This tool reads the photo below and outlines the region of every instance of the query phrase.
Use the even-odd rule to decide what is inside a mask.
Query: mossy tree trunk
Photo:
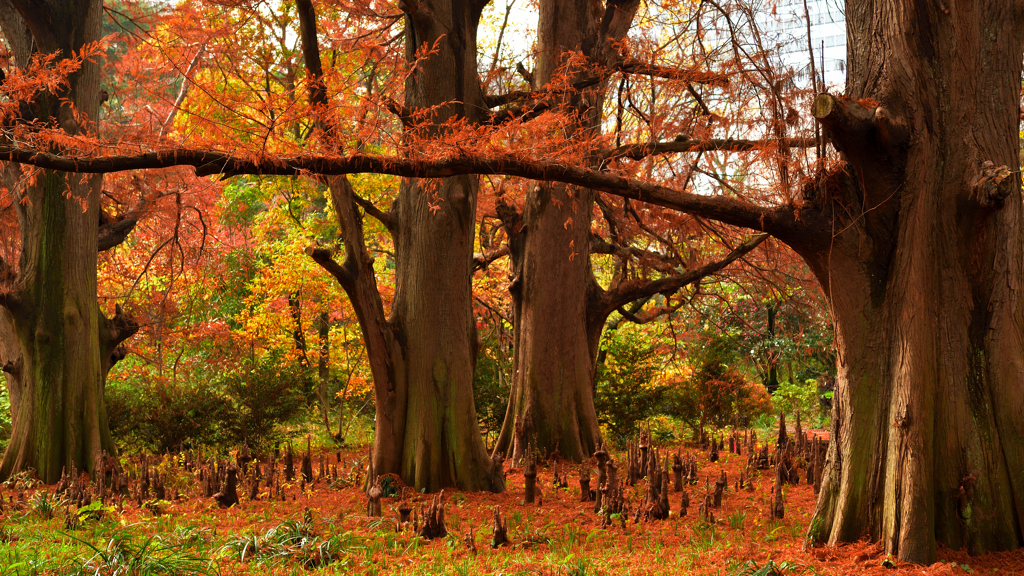
[[[0,478],[25,469],[33,469],[44,482],[56,482],[64,468],[91,471],[103,452],[116,453],[107,424],[102,391],[107,371],[124,354],[117,345],[138,328],[122,313],[108,321],[97,305],[97,254],[100,247],[100,176],[43,171],[34,180],[21,178],[17,165],[6,166],[6,180],[14,195],[21,233],[21,257],[16,276],[7,286],[0,286],[0,302],[6,309],[2,336],[9,339],[2,348],[9,387],[18,391],[12,395],[13,430],[11,440],[0,464]],[[33,51],[68,57],[101,37],[102,2],[94,0],[62,3],[20,1],[0,4],[5,37],[19,39],[31,38],[31,42],[11,42],[19,67],[28,62]],[[85,121],[97,119],[100,102],[100,64],[87,59],[60,92],[40,92],[35,95],[38,120],[73,135],[87,130]]]
[[[969,0],[945,5],[910,0],[849,2],[846,10],[849,50],[848,99],[820,95],[812,109],[849,165],[833,174],[817,204],[832,207],[836,232],[826,251],[796,237],[787,240],[807,259],[824,288],[835,318],[839,370],[834,402],[832,436],[820,496],[808,536],[812,542],[850,542],[867,535],[884,543],[886,552],[908,562],[934,562],[937,541],[955,550],[965,546],[973,553],[1016,548],[1024,543],[1024,242],[1019,169],[1020,161],[1019,110],[1024,17],[1021,4],[1002,0]],[[966,505],[957,506],[960,486],[968,486]]]

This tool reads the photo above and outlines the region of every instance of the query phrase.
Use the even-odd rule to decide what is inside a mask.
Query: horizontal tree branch
[[[551,108],[549,102],[537,102],[531,106],[525,105],[518,107],[505,109],[495,112],[484,119],[481,124],[496,126],[515,120],[527,121],[532,120]]]
[[[903,144],[909,137],[909,131],[904,122],[894,117],[883,107],[875,102],[859,101],[848,98],[840,98],[827,94],[818,94],[812,104],[812,114],[826,130],[837,149],[851,157],[858,158],[865,155],[865,148],[878,146],[889,148]]]
[[[634,73],[672,79],[686,80],[693,83],[712,85],[727,85],[729,81],[729,75],[692,69],[674,68],[644,64],[636,60],[629,59],[612,67],[612,72]],[[544,90],[514,91],[502,94],[484,96],[485,106],[492,108],[524,100],[542,101],[554,96],[574,92],[595,86],[608,78],[611,74],[596,74],[585,77],[564,88]],[[528,81],[531,79],[524,74]]]
[[[659,306],[647,309],[635,314],[622,307],[617,308],[616,311],[623,315],[623,318],[634,324],[641,325],[650,323],[662,317],[674,313],[685,303],[681,301],[669,306]]]
[[[695,69],[677,68],[651,64],[631,58],[627,58],[617,66],[617,70],[626,73],[632,73],[674,80],[681,80],[698,84],[720,86],[729,85],[729,76],[725,74],[704,71]]]
[[[654,260],[653,268],[664,273],[668,273],[680,264],[671,257],[652,250],[645,250],[629,246],[623,246],[609,242],[597,236],[592,236],[591,240],[590,249],[592,254],[604,254],[616,256],[621,259]]]
[[[493,156],[461,156],[432,160],[358,154],[343,156],[324,156],[308,155],[291,157],[255,156],[238,156],[210,150],[178,148],[127,155],[72,157],[8,146],[0,146],[0,161],[19,162],[53,170],[84,173],[104,173],[133,170],[166,168],[174,166],[193,166],[198,176],[220,175],[226,177],[247,174],[270,175],[336,175],[360,173],[373,173],[415,178],[440,178],[466,174],[505,175],[541,181],[556,181],[580,186],[755,230],[769,232],[792,246],[820,243],[830,232],[826,220],[807,209],[802,210],[798,221],[795,208],[787,205],[769,207],[728,196],[697,194],[628,178],[609,171],[602,171],[551,161],[520,159],[509,155]]]
[[[609,151],[606,155],[607,159],[622,158],[637,160],[654,155],[688,152],[721,151],[741,152],[761,149],[781,143],[783,147],[798,148],[807,148],[815,145],[815,138],[787,138],[782,140],[774,139],[757,140],[735,139],[693,139],[681,137],[673,141],[657,142],[624,145]]]
[[[493,262],[510,254],[508,245],[501,245],[500,247],[480,253],[475,253],[473,257],[474,265],[474,271],[487,268]]]

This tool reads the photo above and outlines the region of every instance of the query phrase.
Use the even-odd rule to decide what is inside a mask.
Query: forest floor
[[[4,504],[0,519],[0,574],[273,574],[565,574],[569,575],[694,574],[708,575],[857,574],[871,575],[1024,574],[1024,551],[975,556],[939,547],[939,562],[927,567],[888,560],[880,546],[869,542],[802,550],[802,542],[815,502],[814,488],[805,483],[785,487],[785,519],[773,520],[768,515],[769,475],[753,477],[754,491],[735,491],[732,484],[746,465],[747,457],[723,452],[719,463],[709,463],[707,454],[684,448],[699,459],[701,483],[686,488],[694,495],[703,490],[704,478],[716,479],[723,468],[731,481],[713,524],[699,521],[695,495],[687,516],[679,517],[680,494],[671,492],[671,516],[667,521],[632,522],[603,529],[591,503],[580,503],[578,473],[569,472],[570,488],[553,488],[551,467],[537,466],[541,503],[525,505],[522,470],[509,469],[505,494],[445,492],[447,537],[427,541],[409,531],[396,532],[397,498],[383,498],[383,518],[366,517],[366,499],[358,485],[365,458],[363,450],[349,450],[325,456],[338,470],[337,481],[316,483],[302,491],[299,485],[285,486],[285,500],[249,500],[243,495],[238,506],[222,510],[210,499],[197,496],[139,506],[133,503],[104,507],[97,503],[78,510],[55,501],[45,485],[20,490],[10,486],[0,489]],[[511,544],[494,550],[490,546],[494,507],[505,517]],[[169,487],[179,483],[181,494],[200,491],[195,477],[173,474],[174,465],[165,462]],[[643,480],[625,491],[635,508],[646,486]],[[413,502],[429,502],[430,495],[414,494]],[[475,551],[467,545],[467,535],[471,535]],[[66,516],[78,519],[69,526]]]

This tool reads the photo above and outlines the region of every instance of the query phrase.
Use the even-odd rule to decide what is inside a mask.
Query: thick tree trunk
[[[596,347],[592,347],[587,330],[589,294],[598,288],[591,272],[590,245],[594,191],[560,184],[540,183],[530,189],[521,222],[507,211],[503,218],[508,237],[518,236],[510,250],[515,274],[511,288],[514,305],[514,360],[509,408],[494,450],[496,454],[511,452],[515,461],[522,457],[529,444],[542,453],[558,452],[569,460],[584,461],[592,455],[601,437],[593,397]],[[610,3],[606,13],[598,3],[587,0],[544,0],[539,3],[537,83],[539,88],[553,81],[560,71],[575,78],[594,73],[589,65],[575,70],[563,68],[569,55],[582,53],[594,63],[607,63],[605,51],[613,40],[624,36],[638,4],[634,2]],[[592,89],[560,98],[552,104],[577,117],[574,135],[584,139],[600,131],[604,82]]]
[[[501,489],[492,473],[492,464],[478,427],[472,391],[477,339],[472,304],[472,283],[476,201],[479,183],[476,176],[462,176],[437,180],[404,180],[396,205],[396,289],[391,320],[403,351],[405,381],[398,384],[404,388],[407,402],[399,466],[401,476],[417,487],[433,491],[453,484],[464,490]],[[411,8],[406,19],[406,58],[413,63],[416,51],[437,44],[439,52],[415,64],[415,72],[407,78],[405,107],[415,110],[433,109],[430,125],[418,129],[443,137],[443,122],[460,117],[475,122],[484,109],[477,69],[476,34],[481,12],[486,2],[477,0],[466,2],[426,1]]]
[[[1024,307],[1024,242],[1019,174],[1019,106],[1024,18],[1013,2],[978,0],[943,5],[907,0],[850,3],[846,12],[850,50],[848,95],[858,101],[819,96],[813,110],[849,163],[848,174],[837,174],[828,190],[842,209],[861,216],[844,224],[827,252],[800,247],[824,287],[835,317],[839,371],[834,401],[832,435],[820,498],[807,536],[813,542],[853,541],[865,535],[884,542],[886,552],[910,562],[933,562],[937,542],[975,552],[1016,548],[1024,543]]]
[[[359,319],[375,384],[376,420],[373,456],[375,474],[396,473],[409,485],[432,492],[451,485],[463,490],[503,490],[503,477],[485,450],[473,403],[472,383],[476,352],[475,320],[472,309],[471,279],[478,180],[474,175],[434,180],[405,180],[391,214],[378,214],[391,230],[396,246],[396,290],[390,319],[386,318],[365,242],[355,194],[346,178],[331,178],[330,186],[346,251],[345,262],[339,266],[323,251],[313,251],[314,258],[337,277],[350,298]],[[484,109],[476,64],[476,29],[484,3],[436,1],[406,3],[406,54],[415,71],[407,79],[405,108],[411,111],[430,110],[428,118],[416,117],[426,135],[444,137],[444,121],[461,117],[474,122]],[[307,69],[319,71],[319,56],[312,53],[315,42],[311,4],[299,2]],[[417,62],[417,50],[436,47],[436,52]]]
[[[431,491],[454,485],[464,490],[492,489],[491,460],[485,449],[475,412],[472,389],[476,350],[475,320],[471,305],[471,283],[477,177],[468,176],[437,181],[409,181],[404,184],[398,203],[399,231],[396,238],[396,290],[392,313],[392,323],[402,344],[406,366],[404,386],[407,398],[405,432],[401,447],[400,475],[414,485]]]
[[[108,430],[102,395],[106,367],[105,362],[106,342],[101,342],[101,330],[105,325],[97,305],[96,269],[99,178],[93,176],[87,184],[71,184],[69,198],[67,180],[77,176],[51,172],[44,175],[42,184],[25,190],[31,201],[19,209],[22,213],[23,254],[16,302],[11,311],[21,351],[21,392],[12,410],[15,414],[11,440],[0,466],[0,478],[19,470],[33,468],[44,482],[56,482],[65,467],[91,470],[103,452],[116,453]]]
[[[510,250],[514,268],[514,277],[510,290],[513,298],[514,346],[513,370],[510,405],[494,451],[504,453],[511,447],[513,462],[521,459],[531,444],[544,454],[557,451],[567,459],[585,461],[596,449],[600,436],[593,395],[594,350],[590,347],[586,331],[588,294],[593,282],[590,260],[590,218],[593,202],[593,191],[563,185],[542,183],[529,193],[523,217],[524,229],[511,233]],[[506,214],[506,231],[516,226]]]
[[[120,324],[107,322],[98,309],[96,275],[101,177],[44,171],[35,183],[25,183],[18,193],[24,200],[17,204],[22,240],[22,254],[15,289],[2,299],[8,310],[20,353],[20,392],[12,405],[15,423],[11,440],[0,467],[0,478],[31,467],[44,482],[55,482],[65,467],[91,471],[103,452],[114,453],[103,402],[103,385],[106,372],[119,356],[114,356]],[[38,51],[46,53],[58,51],[65,57],[100,38],[102,6],[97,0],[66,4],[17,5],[21,17],[33,34]],[[71,134],[81,132],[80,120],[98,117],[100,64],[88,61],[70,79],[67,92],[37,94],[41,120],[50,120]],[[2,24],[17,27],[25,25],[12,15],[14,8],[6,4],[0,8],[9,11]],[[15,54],[20,64],[28,61],[29,53]]]

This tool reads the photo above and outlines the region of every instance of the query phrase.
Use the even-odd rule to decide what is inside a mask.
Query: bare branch
[[[597,236],[592,236],[591,240],[590,249],[592,254],[605,254],[612,255],[624,260],[634,259],[639,261],[644,260],[653,261],[653,268],[664,273],[671,273],[678,264],[671,258],[663,254],[650,250],[644,250],[629,246],[622,246],[608,242]]]
[[[655,65],[630,58],[627,58],[615,68],[621,72],[638,74],[673,80],[682,80],[692,83],[719,86],[729,85],[729,77],[725,74],[709,72],[695,69],[677,68]]]
[[[173,122],[187,95],[191,85],[191,77],[195,69],[197,68],[206,48],[206,44],[204,41],[199,47],[198,51],[191,61],[184,74],[181,86],[178,94],[171,110],[161,126],[158,134],[158,138],[162,138],[168,128],[172,126]]]
[[[681,136],[672,141],[624,145],[607,152],[606,159],[627,158],[635,160],[639,160],[649,156],[672,153],[712,151],[719,151],[742,152],[760,149],[781,143],[784,147],[812,147],[815,143],[814,138],[787,138],[781,141],[773,139],[759,140],[731,139],[692,139]]]
[[[503,245],[498,248],[486,251],[482,253],[475,253],[473,257],[474,265],[474,271],[485,269],[493,262],[501,258],[510,254],[509,248],[507,245]]]
[[[612,67],[612,72],[619,71],[626,73],[632,73],[652,75],[668,78],[686,80],[691,83],[717,85],[728,85],[728,75],[706,72],[693,69],[671,68],[645,65],[636,61],[628,60]],[[543,100],[556,96],[579,91],[595,86],[607,79],[611,74],[590,75],[564,88],[545,90],[515,91],[504,94],[485,96],[484,101],[489,108],[505,105],[513,102],[525,100]],[[521,74],[532,84],[534,78],[519,64]]]
[[[609,311],[617,309],[628,303],[658,294],[670,295],[683,287],[720,271],[736,260],[750,252],[767,238],[769,234],[759,234],[749,239],[737,247],[721,260],[707,264],[699,268],[681,274],[647,282],[635,281],[624,283],[619,287],[608,291],[604,297],[604,307]]]
[[[371,202],[354,193],[353,192],[352,198],[355,203],[362,207],[365,212],[377,220],[386,227],[389,231],[393,231],[395,224],[394,218],[390,214],[383,211],[378,208]]]

